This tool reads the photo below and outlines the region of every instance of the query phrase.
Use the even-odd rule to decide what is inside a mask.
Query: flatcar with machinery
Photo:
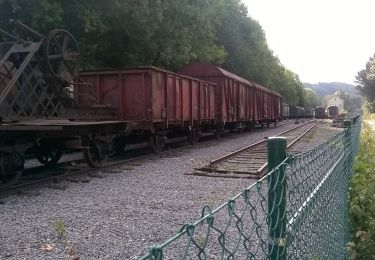
[[[79,50],[76,40],[68,31],[59,29],[51,31],[46,37],[18,21],[14,22],[30,34],[30,40],[23,40],[3,30],[0,31],[8,41],[2,45],[0,57],[0,187],[12,185],[21,175],[24,167],[25,155],[28,151],[33,151],[40,162],[46,165],[55,164],[60,158],[62,151],[68,149],[81,149],[89,165],[96,166],[106,159],[112,148],[112,139],[120,133],[126,133],[128,129],[128,122],[122,121],[114,109],[98,103],[94,96],[91,106],[79,106],[72,97],[70,90],[79,70]],[[73,88],[86,86],[77,84]]]

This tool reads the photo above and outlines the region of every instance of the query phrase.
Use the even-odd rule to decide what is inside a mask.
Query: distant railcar
[[[306,107],[304,111],[304,116],[307,118],[313,118],[314,116],[314,109],[311,107]]]
[[[282,115],[283,119],[285,119],[289,118],[289,105],[286,103],[282,103]]]
[[[319,106],[315,108],[315,118],[320,119],[326,118],[326,112],[325,110],[327,109],[323,108],[325,107]]]
[[[304,117],[304,108],[297,106],[292,105],[290,106],[289,107],[289,118],[291,119],[300,118]]]
[[[244,126],[248,127],[256,125],[268,125],[271,123],[277,123],[282,117],[282,95],[256,83],[245,79],[214,65],[206,63],[192,63],[186,65],[180,69],[179,73],[211,82],[216,83],[216,108],[217,112],[218,132],[222,132],[224,128],[234,129]]]
[[[328,106],[327,109],[327,114],[329,118],[334,118],[338,116],[338,114],[339,110],[337,106]]]

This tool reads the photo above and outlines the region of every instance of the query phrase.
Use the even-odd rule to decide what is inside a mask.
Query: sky
[[[369,0],[242,0],[248,8],[249,16],[258,21],[265,32],[268,44],[274,53],[287,68],[298,74],[302,82],[316,83],[321,82],[343,82],[353,84],[358,71],[364,69],[367,61],[375,54],[375,0]]]

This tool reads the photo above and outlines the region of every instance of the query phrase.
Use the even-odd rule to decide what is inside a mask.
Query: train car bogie
[[[40,144],[36,147],[36,150],[35,155],[37,160],[42,164],[46,166],[55,166],[59,161],[62,156],[62,148],[57,144],[51,140],[49,142],[45,142]]]
[[[111,141],[108,140],[112,140],[114,139],[109,136],[97,136],[99,137],[93,136],[94,137],[87,136],[83,136],[82,139],[83,155],[86,162],[90,167],[95,168],[101,167],[103,164],[107,162],[108,157],[112,151],[113,147]]]
[[[189,128],[187,131],[187,137],[188,141],[191,145],[195,145],[199,140],[201,135],[201,131],[200,133],[199,129],[195,128]]]
[[[120,154],[124,152],[127,142],[128,139],[127,136],[118,135],[114,137],[112,142],[113,146],[113,153],[116,154]]]
[[[163,150],[166,144],[167,138],[164,133],[160,132],[155,132],[157,133],[150,133],[148,137],[148,140],[151,152],[158,154]]]

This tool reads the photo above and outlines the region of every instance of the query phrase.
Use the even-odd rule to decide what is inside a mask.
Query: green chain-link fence
[[[349,180],[353,172],[353,162],[358,146],[361,121],[360,117],[355,117],[351,122],[346,121],[347,126],[345,130],[314,149],[299,155],[287,155],[283,149],[283,139],[269,140],[269,166],[277,166],[261,179],[216,209],[212,209],[206,206],[202,209],[202,217],[195,223],[184,225],[177,234],[160,245],[151,248],[149,253],[141,259],[300,259],[348,259],[346,246],[349,239],[347,208],[347,196]]]

